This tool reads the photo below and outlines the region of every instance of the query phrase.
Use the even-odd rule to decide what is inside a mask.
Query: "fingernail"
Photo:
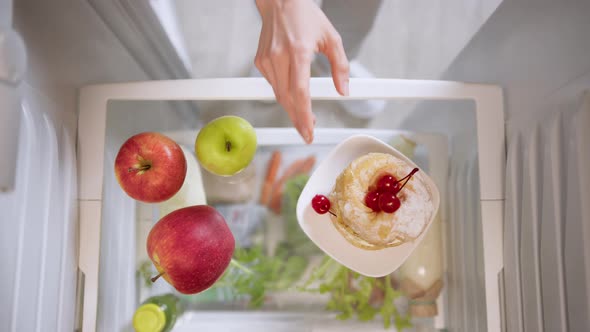
[[[344,96],[349,96],[349,81],[347,80],[346,81],[345,80],[343,84],[342,87],[343,85],[343,90]]]
[[[304,132],[302,136],[305,142],[305,143],[309,144],[310,140],[310,137],[308,132]]]
[[[299,132],[301,136],[306,144],[309,144],[310,140],[310,134],[308,130],[304,129],[300,130],[299,131]]]
[[[307,144],[308,141],[308,132],[304,129],[297,126],[296,127],[296,128],[298,132],[303,139]]]
[[[313,130],[309,130],[306,132],[305,139],[307,144],[311,144],[313,140]]]

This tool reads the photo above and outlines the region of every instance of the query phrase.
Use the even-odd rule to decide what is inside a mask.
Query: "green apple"
[[[195,151],[198,159],[202,167],[213,174],[223,176],[231,176],[237,174],[248,166],[253,159],[255,155],[257,147],[257,139],[255,131],[251,124],[246,120],[237,116],[223,116],[213,120],[207,124],[199,131],[195,143]]]

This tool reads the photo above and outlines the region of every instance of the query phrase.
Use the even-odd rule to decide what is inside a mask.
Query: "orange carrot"
[[[283,186],[287,179],[292,176],[296,174],[297,170],[304,164],[305,159],[298,159],[289,165],[284,171],[280,178],[274,183],[271,199],[269,203],[269,208],[275,212],[280,214],[280,208],[283,191]]]
[[[284,186],[285,182],[290,179],[298,175],[305,174],[309,173],[313,167],[315,163],[315,156],[310,156],[310,157],[299,159],[295,161],[285,170],[283,174],[276,183],[274,187],[273,194],[269,206],[275,213],[280,213],[281,209],[282,198]]]
[[[316,160],[315,156],[312,155],[305,160],[304,163],[299,171],[299,174],[308,174],[312,169],[315,164]]]
[[[262,190],[260,196],[260,204],[265,205],[269,203],[271,195],[272,187],[275,181],[281,162],[282,154],[279,150],[275,150],[272,154],[269,162],[267,171]]]

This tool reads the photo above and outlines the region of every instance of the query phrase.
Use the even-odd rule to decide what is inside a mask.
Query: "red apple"
[[[149,233],[147,240],[147,252],[159,273],[152,281],[161,276],[177,290],[185,294],[195,294],[207,289],[215,283],[227,268],[232,258],[235,247],[235,240],[222,215],[213,207],[206,205],[196,205],[173,211],[158,221]]]
[[[136,200],[148,203],[153,203],[166,201],[178,192],[182,186],[187,172],[187,163],[183,151],[176,142],[164,135],[154,132],[145,132],[130,137],[121,147],[117,155],[114,167],[117,180],[122,189],[131,197]]]

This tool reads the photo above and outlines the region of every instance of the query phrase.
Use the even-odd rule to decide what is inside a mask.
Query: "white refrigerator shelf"
[[[102,197],[103,189],[107,106],[109,101],[122,100],[273,100],[274,96],[271,86],[262,78],[228,78],[138,82],[88,86],[81,89],[79,105],[78,136],[80,245],[78,265],[83,274],[81,314],[82,318],[82,331],[87,332],[96,330],[96,323],[98,292]],[[502,90],[498,87],[491,85],[469,84],[457,82],[387,79],[350,79],[350,96],[345,97],[338,95],[330,78],[312,78],[310,82],[310,95],[313,100],[366,99],[411,100],[470,100],[475,102],[481,214],[483,236],[483,248],[487,327],[488,331],[501,331],[501,297],[498,278],[503,266],[502,250],[505,156],[505,134]],[[302,144],[294,130],[281,128],[259,129],[261,140],[275,141],[275,136],[281,144]],[[355,130],[343,129],[325,130],[316,132],[316,143],[354,134]]]

